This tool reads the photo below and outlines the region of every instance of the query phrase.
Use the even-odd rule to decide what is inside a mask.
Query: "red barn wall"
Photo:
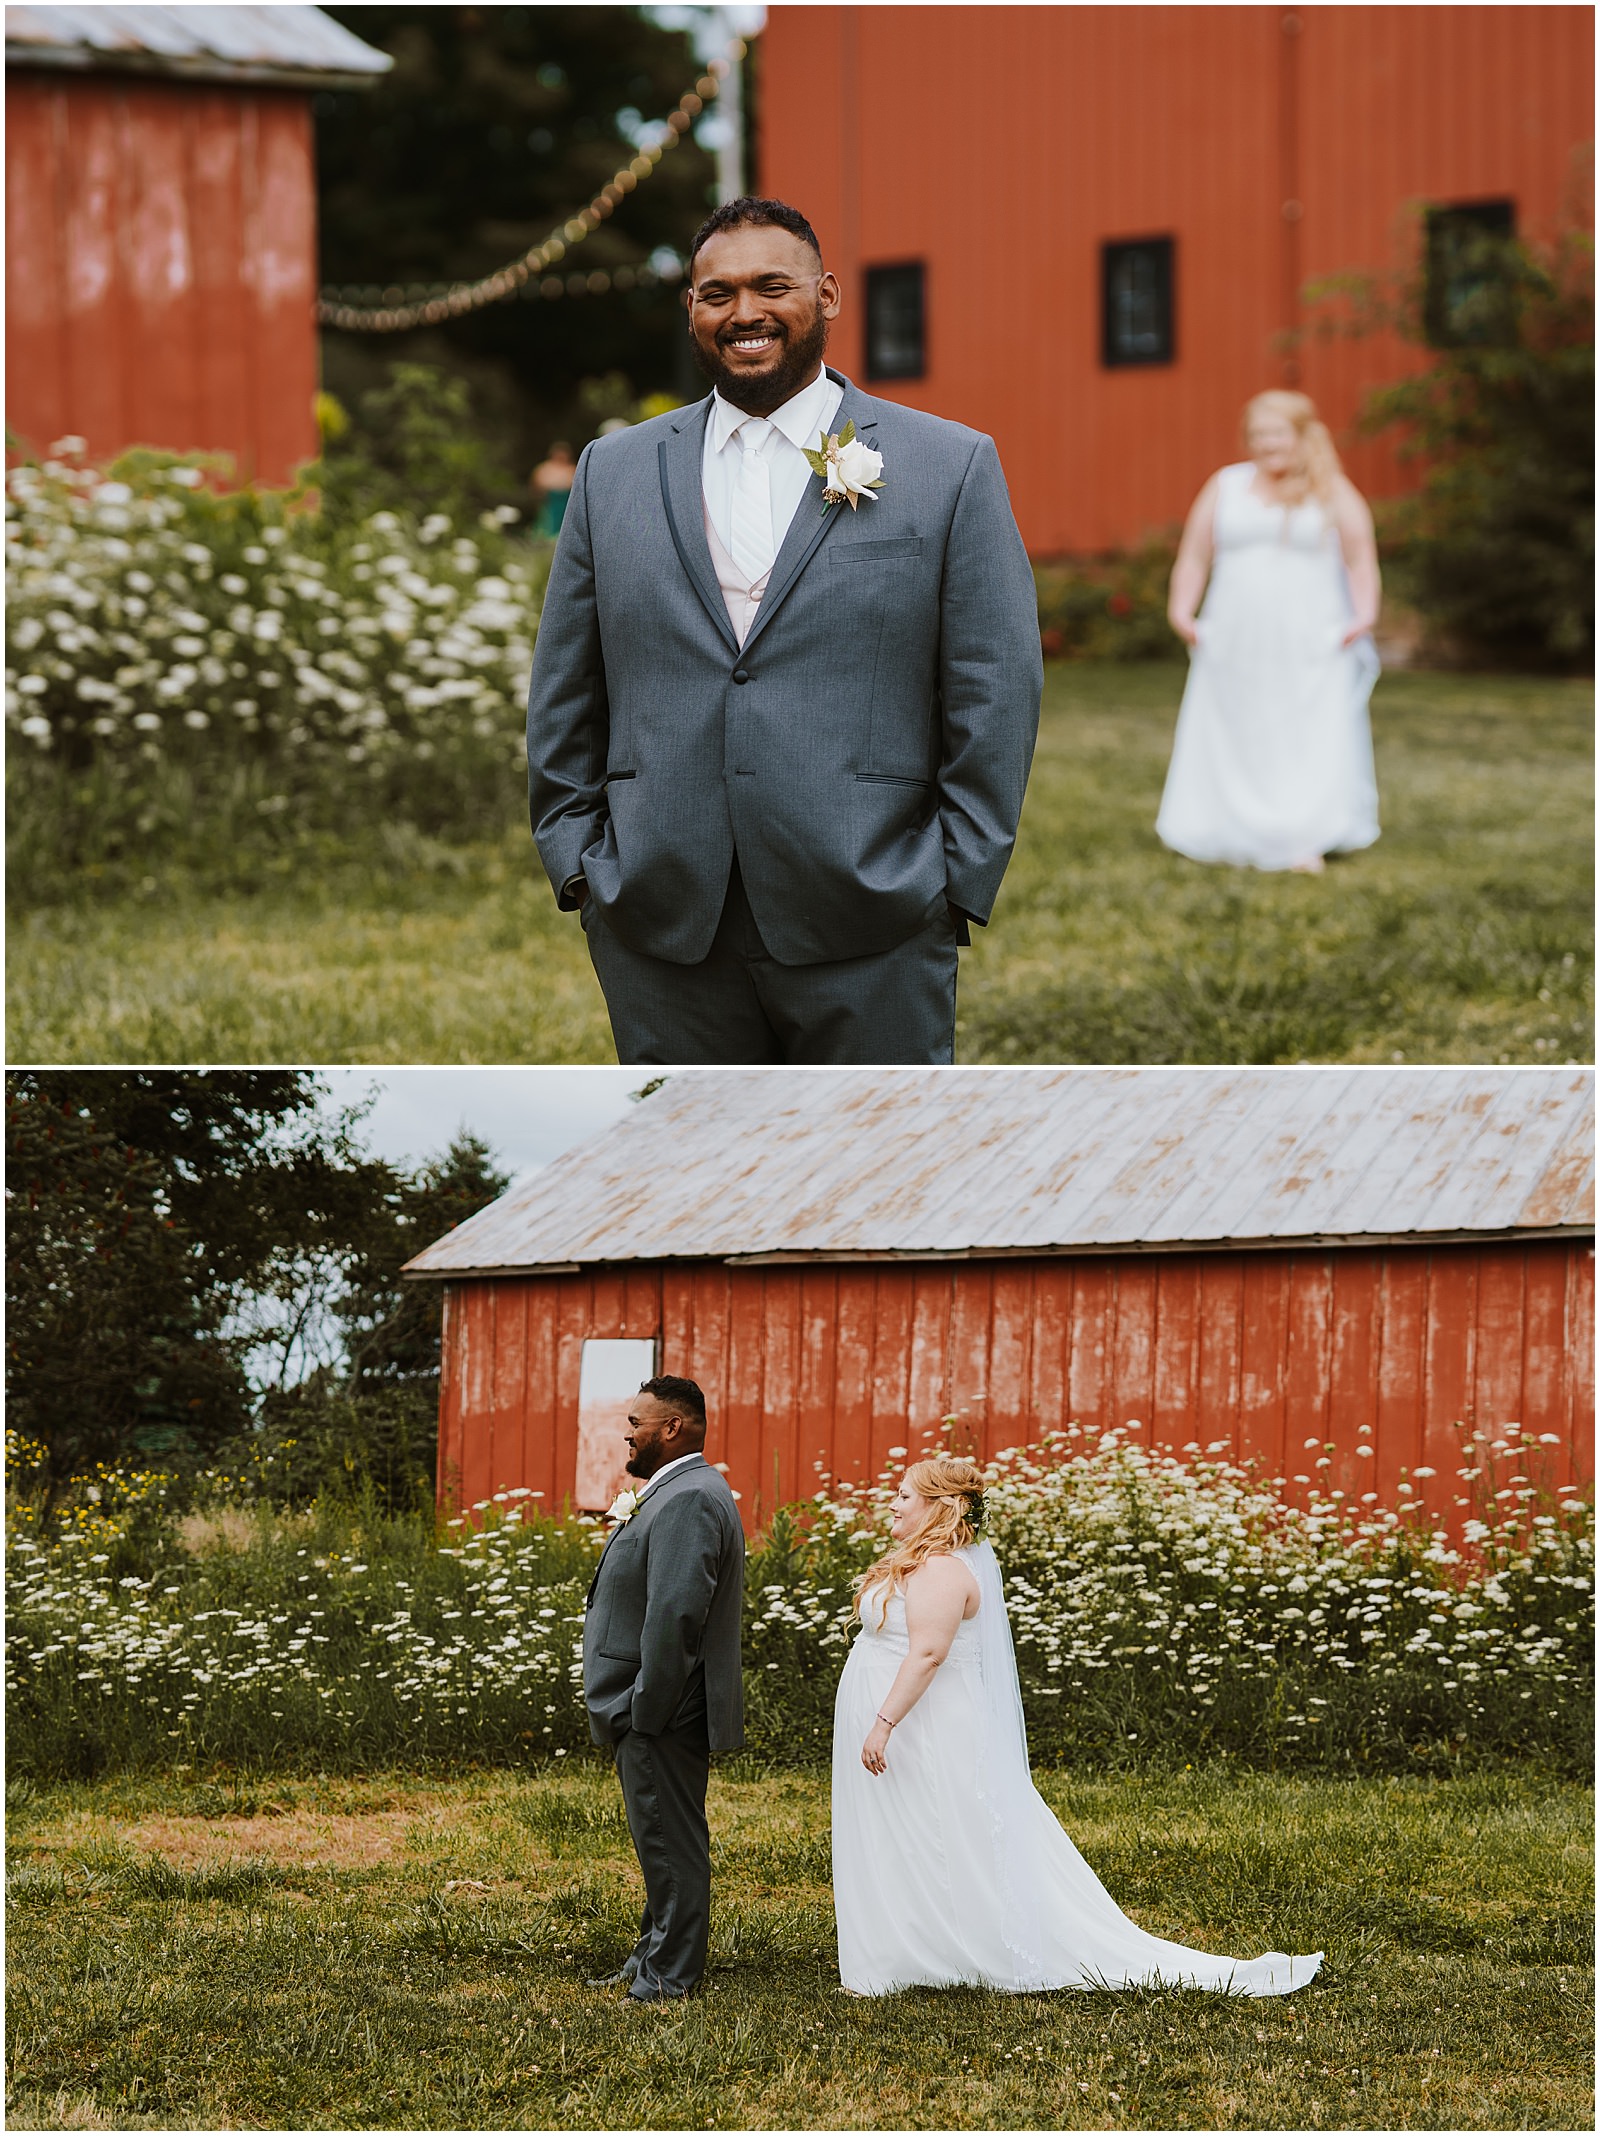
[[[1411,265],[1416,252],[1415,204],[1512,197],[1523,234],[1549,234],[1583,184],[1582,147],[1593,142],[1593,14],[1587,7],[1446,5],[1365,7],[1145,6],[773,7],[762,39],[759,184],[807,212],[846,288],[833,357],[862,382],[863,267],[924,259],[929,369],[924,380],[868,387],[995,435],[1027,546],[1038,555],[1116,547],[1180,519],[1207,474],[1238,455],[1238,413],[1252,392],[1290,381],[1281,336],[1304,323],[1298,292],[1309,278]],[[1100,365],[1100,243],[1170,234],[1176,239],[1176,362],[1110,371]],[[1342,439],[1353,478],[1371,495],[1394,495],[1410,478],[1388,446],[1350,438],[1363,393],[1416,367],[1419,353],[1388,335],[1304,345],[1298,374]]]
[[[309,100],[298,93],[21,71],[7,80],[7,421],[36,450],[65,435],[82,435],[97,460],[135,444],[230,454],[239,477],[281,485],[316,451],[315,206]]]
[[[1457,1424],[1557,1433],[1539,1477],[1550,1486],[1592,1481],[1593,1249],[1566,1241],[1420,1247],[758,1266],[703,1262],[448,1284],[445,1291],[440,1468],[440,1501],[463,1507],[521,1485],[556,1511],[574,1490],[581,1349],[586,1337],[657,1338],[662,1369],[696,1378],[709,1398],[708,1459],[724,1463],[753,1525],[780,1502],[812,1494],[822,1476],[869,1479],[922,1427],[961,1411],[974,1448],[986,1457],[1072,1420],[1101,1429],[1135,1420],[1146,1444],[1225,1441],[1233,1458],[1259,1458],[1271,1474],[1311,1473],[1306,1438],[1335,1443],[1326,1485],[1396,1504],[1403,1471],[1432,1466],[1424,1503],[1455,1521]]]

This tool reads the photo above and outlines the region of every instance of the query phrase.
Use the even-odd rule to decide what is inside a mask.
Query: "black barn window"
[[[1173,287],[1174,243],[1169,237],[1107,243],[1102,248],[1102,361],[1108,367],[1171,363],[1175,352]]]
[[[926,348],[923,262],[913,262],[866,268],[866,377],[876,381],[922,378],[926,371]]]
[[[1510,200],[1498,199],[1433,207],[1427,210],[1424,269],[1424,322],[1428,340],[1436,347],[1503,344],[1514,337],[1514,296],[1506,249],[1515,235],[1514,205]]]

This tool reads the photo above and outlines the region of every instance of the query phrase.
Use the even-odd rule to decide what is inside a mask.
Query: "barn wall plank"
[[[910,1394],[914,1320],[915,1280],[911,1267],[890,1267],[877,1270],[873,1290],[873,1337],[869,1413],[869,1434],[866,1452],[867,1474],[877,1477],[889,1466],[891,1447],[914,1448],[918,1442],[913,1433]]]

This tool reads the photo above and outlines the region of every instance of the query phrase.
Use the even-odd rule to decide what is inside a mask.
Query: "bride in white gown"
[[[1122,1914],[1031,1783],[1018,1679],[998,1567],[989,1544],[973,1540],[981,1509],[982,1477],[972,1462],[945,1456],[912,1465],[894,1502],[893,1549],[869,1571],[857,1595],[862,1628],[851,1647],[836,1698],[832,1796],[834,1881],[841,1980],[846,1991],[871,1997],[914,1986],[982,1986],[1010,1992],[1179,1984],[1261,1997],[1290,1993],[1313,1978],[1323,1955],[1266,1954],[1248,1961],[1216,1956],[1150,1935]]]
[[[1246,459],[1210,477],[1189,513],[1172,578],[1168,620],[1191,649],[1191,662],[1156,830],[1164,844],[1194,860],[1320,873],[1325,853],[1366,848],[1380,835],[1368,703],[1379,665],[1370,634],[1377,618],[1380,582],[1370,511],[1340,468],[1334,444],[1306,395],[1276,391],[1257,395],[1245,408]]]

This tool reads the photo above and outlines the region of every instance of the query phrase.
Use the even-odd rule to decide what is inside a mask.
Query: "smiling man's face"
[[[816,377],[826,344],[829,323],[840,313],[840,287],[808,244],[781,226],[746,225],[719,232],[704,244],[696,257],[688,299],[690,333],[697,362],[725,399],[749,414],[770,414]]]

